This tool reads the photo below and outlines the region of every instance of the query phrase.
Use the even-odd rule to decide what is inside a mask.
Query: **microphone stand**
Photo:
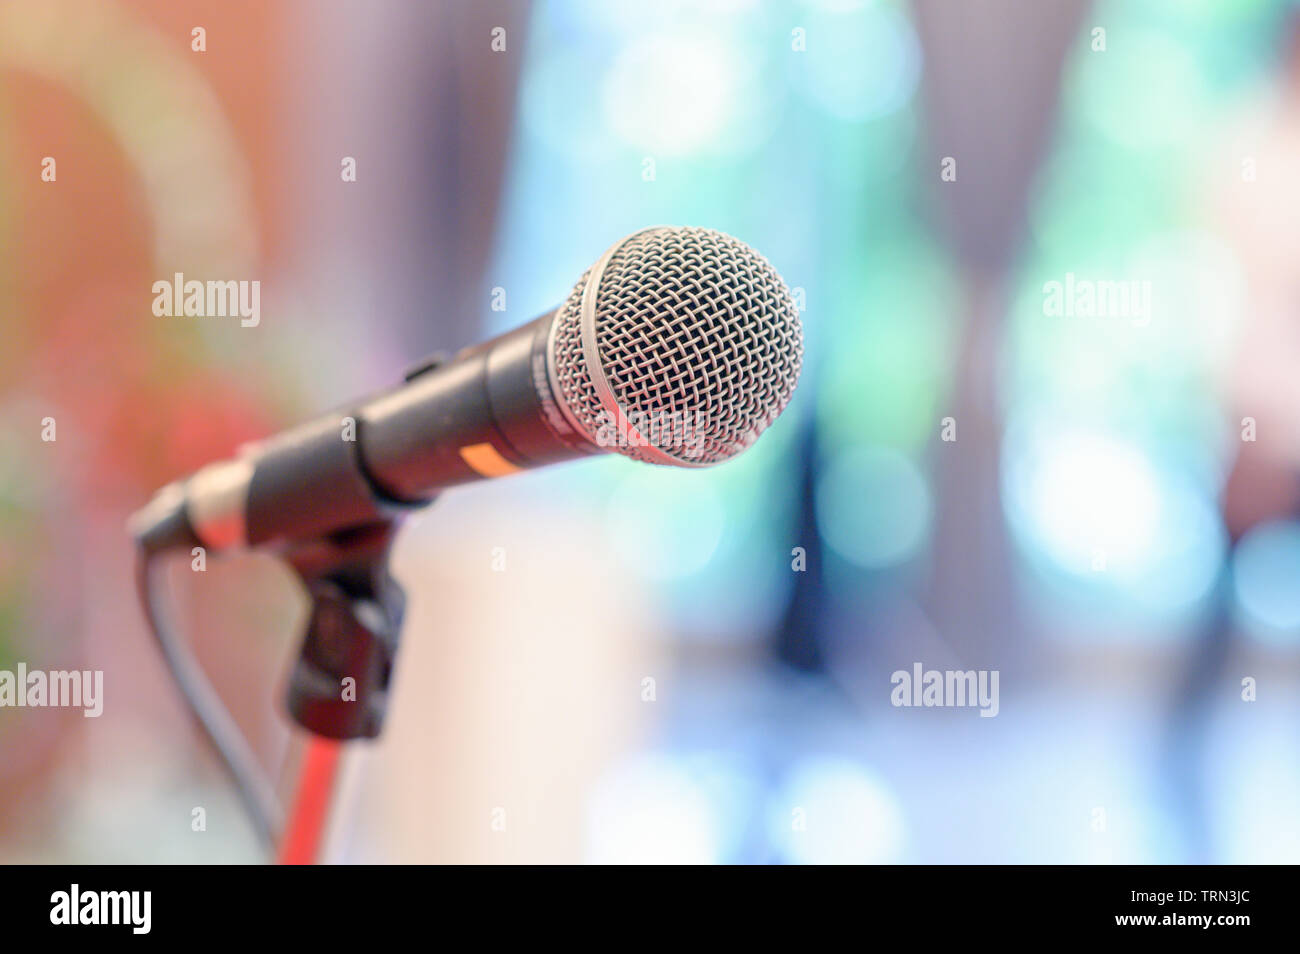
[[[382,728],[405,602],[403,591],[388,571],[389,550],[402,514],[428,505],[435,497],[402,501],[388,498],[357,473],[374,501],[373,520],[335,532],[285,545],[279,553],[301,578],[312,604],[306,633],[288,682],[287,712],[309,733],[295,803],[286,824],[281,827],[275,791],[194,654],[169,619],[159,593],[158,556],[179,545],[199,542],[188,522],[184,492],[178,483],[163,489],[127,526],[136,540],[135,583],[145,621],[184,700],[227,768],[254,826],[265,842],[277,847],[281,863],[312,863],[319,853],[343,741],[378,737]],[[442,362],[436,354],[407,373],[407,381]],[[313,460],[296,462],[311,467]],[[351,467],[335,460],[333,466]]]
[[[287,708],[292,719],[309,732],[295,799],[285,825],[278,859],[281,864],[309,864],[316,861],[322,846],[343,743],[351,740],[378,737],[382,728],[405,603],[404,592],[389,573],[388,558],[397,523],[395,516],[295,546],[283,555],[302,580],[313,605],[301,649],[290,675],[287,690]]]

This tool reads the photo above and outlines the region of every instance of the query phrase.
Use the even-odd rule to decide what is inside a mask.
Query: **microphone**
[[[309,540],[374,523],[393,509],[427,504],[442,488],[605,452],[663,465],[694,467],[724,462],[748,448],[785,408],[796,385],[802,361],[802,329],[791,294],[776,270],[747,244],[718,231],[691,227],[654,227],[618,240],[582,277],[560,307],[528,324],[461,352],[450,360],[430,359],[410,371],[401,386],[242,449],[234,459],[211,464],[159,491],[131,520],[130,529],[143,550],[199,546],[215,550]]]

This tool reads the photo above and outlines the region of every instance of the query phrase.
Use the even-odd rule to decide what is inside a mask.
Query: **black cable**
[[[185,701],[221,758],[260,838],[270,851],[274,851],[282,825],[280,804],[271,780],[261,768],[249,745],[187,643],[182,640],[163,609],[155,583],[158,550],[138,545],[135,572],[137,592],[148,625],[162,652],[165,661]]]

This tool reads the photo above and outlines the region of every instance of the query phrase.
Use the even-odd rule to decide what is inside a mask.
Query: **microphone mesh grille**
[[[689,465],[715,463],[731,458],[753,443],[787,405],[798,378],[802,359],[802,330],[791,294],[774,268],[748,245],[723,233],[699,227],[649,229],[627,238],[609,258],[596,290],[595,339],[604,372],[618,407],[669,461],[617,439],[587,367],[582,342],[581,301],[592,270],[583,276],[557,314],[551,363],[562,399],[592,442],[638,459]]]

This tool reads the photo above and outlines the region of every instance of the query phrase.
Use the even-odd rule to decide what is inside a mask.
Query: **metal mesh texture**
[[[584,359],[580,313],[582,298],[591,270],[579,281],[557,315],[551,355],[559,396],[592,442],[638,459],[693,465],[716,463],[735,456],[755,441],[788,404],[798,378],[802,357],[802,332],[796,308],[785,283],[770,264],[746,244],[723,233],[700,227],[650,229],[625,239],[608,261],[596,293],[595,343],[615,400],[644,440],[627,442],[602,405]],[[672,460],[665,461],[638,444],[649,443]]]

